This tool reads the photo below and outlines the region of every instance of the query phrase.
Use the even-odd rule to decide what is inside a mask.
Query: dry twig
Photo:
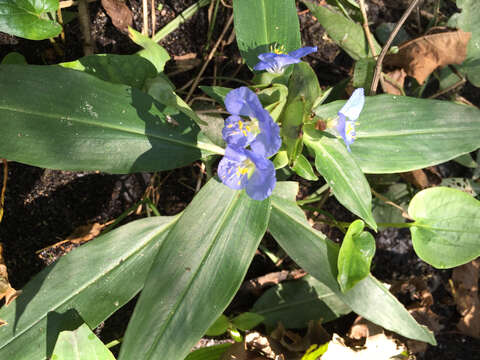
[[[377,60],[374,74],[370,90],[370,95],[374,95],[377,89],[379,80],[381,76],[382,68],[382,63],[393,41],[401,27],[420,0],[413,0],[402,16],[399,21],[390,35],[379,56]]]
[[[222,32],[214,46],[208,55],[203,65],[191,87],[186,97],[186,102],[188,103],[201,78],[209,63],[213,58],[215,53],[226,33],[233,21],[233,13],[229,18]]]

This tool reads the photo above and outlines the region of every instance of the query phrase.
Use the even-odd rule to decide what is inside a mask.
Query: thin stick
[[[368,19],[364,0],[359,0],[360,9],[362,14],[363,20],[363,27],[372,55],[375,59],[377,56],[371,33],[369,27],[368,23]]]
[[[3,184],[0,197],[0,223],[2,219],[4,212],[4,206],[5,196],[7,184],[8,172],[8,168],[7,161],[6,159],[2,159],[3,165]]]
[[[143,19],[142,31],[141,33],[148,36],[148,0],[142,0]]]
[[[401,211],[403,217],[409,220],[414,220],[408,215],[410,214],[406,213],[404,209],[399,205],[393,202],[384,196],[380,194],[373,189],[371,189],[372,194],[379,199],[384,202],[384,203],[394,207]]]
[[[209,63],[212,59],[213,58],[215,53],[226,33],[233,21],[233,13],[229,18],[222,32],[214,46],[210,52],[200,71],[197,76],[190,89],[188,93],[185,102],[186,100],[187,104],[191,97],[199,82],[201,77],[206,69]]]
[[[433,99],[438,97],[444,94],[449,92],[454,89],[466,83],[466,79],[464,78],[454,84],[428,97],[429,99]]]
[[[390,35],[379,56],[377,60],[374,74],[370,91],[370,95],[374,95],[376,92],[382,69],[382,63],[394,39],[402,26],[408,17],[420,0],[413,0],[407,9],[402,16],[399,21]]]
[[[83,37],[83,49],[85,57],[94,53],[94,47],[90,31],[90,21],[87,0],[78,0],[78,15],[79,19],[80,27]]]
[[[155,0],[151,0],[151,15],[152,29],[152,33],[151,38],[153,39],[155,35],[156,29],[156,15]]]

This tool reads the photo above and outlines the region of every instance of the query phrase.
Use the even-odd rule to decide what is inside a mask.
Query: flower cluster
[[[354,142],[356,134],[355,129],[355,122],[358,118],[363,108],[365,101],[364,90],[363,88],[359,88],[354,91],[349,99],[345,104],[339,111],[336,126],[337,131],[343,139],[347,147],[348,151],[350,151],[350,145]]]
[[[229,92],[225,99],[226,110],[232,115],[226,119],[222,134],[227,146],[225,153],[218,166],[218,173],[222,183],[235,190],[244,189],[251,198],[257,200],[262,200],[270,196],[276,184],[275,169],[273,164],[268,158],[276,153],[281,145],[278,125],[274,122],[268,111],[263,108],[256,94],[247,87],[240,87]]]

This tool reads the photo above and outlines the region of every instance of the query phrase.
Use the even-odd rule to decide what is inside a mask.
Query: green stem
[[[154,36],[153,41],[157,42],[157,43],[173,31],[177,29],[181,24],[185,22],[197,12],[200,8],[205,6],[209,4],[210,0],[199,0],[198,2],[192,5],[185,10],[178,16],[170,22],[165,26]]]
[[[297,201],[297,205],[301,206],[304,205],[320,201],[323,197],[323,195],[322,194],[331,186],[327,183],[318,189],[313,193],[305,198],[305,199]]]
[[[210,44],[211,37],[212,35],[216,20],[220,0],[216,0],[215,6],[213,12],[212,20],[209,26],[207,34],[207,41],[205,49],[205,51],[208,51]]]
[[[401,228],[410,228],[414,226],[418,226],[419,225],[414,222],[410,223],[377,223],[378,227],[384,227]]]
[[[105,347],[109,349],[119,344],[123,341],[123,338],[119,338],[119,339],[114,340],[106,344]]]
[[[159,211],[154,204],[151,199],[147,197],[145,200],[146,203],[150,208],[155,215],[156,216],[161,216],[160,212]]]
[[[119,224],[122,220],[126,218],[130,212],[136,209],[139,205],[144,203],[145,199],[141,199],[134,204],[125,211],[117,218],[116,218],[114,222],[105,228],[105,229],[102,233],[102,235],[105,234],[110,231]]]

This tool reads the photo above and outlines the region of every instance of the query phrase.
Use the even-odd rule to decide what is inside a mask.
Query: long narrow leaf
[[[250,199],[244,191],[233,191],[214,178],[204,186],[184,212],[162,245],[152,267],[145,286],[129,324],[120,353],[120,359],[128,360],[133,359],[151,360],[156,359],[183,359],[215,320],[220,316],[238,289],[267,226],[270,209],[270,199],[261,202]]]
[[[94,240],[66,255],[34,277],[25,287],[20,297],[7,307],[0,309],[0,318],[6,321],[7,325],[0,327],[0,359],[17,359],[40,360],[47,359],[51,354],[59,332],[78,325],[78,314],[92,329],[107,318],[133,297],[141,289],[157,251],[176,218],[170,217],[154,217],[133,222]]]
[[[164,105],[137,89],[122,85],[105,82],[83,72],[52,66],[0,65],[0,126],[2,133],[0,144],[0,157],[42,167],[67,170],[99,170],[115,173],[166,170],[186,165],[204,155],[224,152],[220,147],[198,139],[200,135],[198,126],[176,108]]]
[[[426,167],[450,160],[480,147],[480,111],[474,108],[445,101],[419,99],[401,96],[381,95],[366,98],[365,106],[360,115],[356,129],[356,140],[351,146],[352,154],[363,171],[367,173],[391,173],[402,172]],[[322,119],[334,118],[344,102],[339,101],[317,107],[314,112]]]

